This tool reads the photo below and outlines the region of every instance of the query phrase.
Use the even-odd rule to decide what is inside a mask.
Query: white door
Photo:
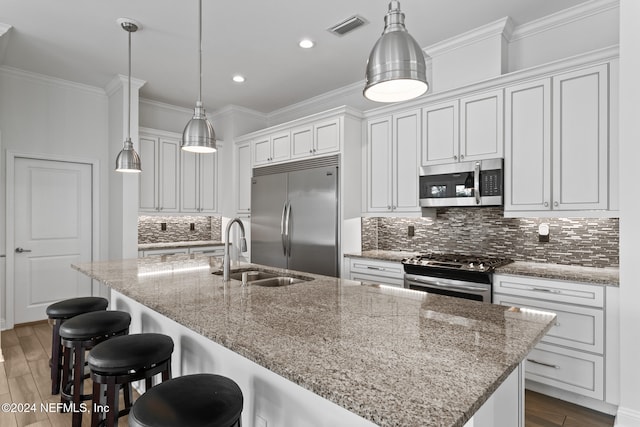
[[[51,303],[59,300],[91,294],[91,280],[71,268],[69,264],[92,261],[92,165],[86,164],[20,158],[16,158],[14,168],[14,242],[16,246],[14,256],[14,302],[15,324],[46,319],[45,309]]]

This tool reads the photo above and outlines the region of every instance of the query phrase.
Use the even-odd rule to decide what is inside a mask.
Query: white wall
[[[638,245],[640,238],[640,201],[636,194],[637,167],[640,156],[640,123],[638,119],[640,100],[640,56],[637,51],[640,44],[640,3],[636,0],[621,0],[620,17],[620,165],[620,298],[620,346],[621,362],[620,377],[621,387],[619,412],[616,421],[616,427],[633,427],[640,426],[640,369],[638,365],[638,355],[640,355],[640,334],[637,329],[640,324],[640,286],[637,267]]]
[[[0,129],[1,134],[0,147],[2,151],[0,166],[1,183],[0,188],[0,254],[14,248],[6,248],[5,235],[5,212],[6,154],[7,150],[21,154],[48,155],[71,160],[96,161],[99,168],[99,215],[102,220],[98,227],[100,235],[97,258],[107,253],[109,238],[106,218],[108,218],[108,176],[112,160],[108,156],[107,119],[107,98],[103,90],[4,67],[0,68]],[[5,287],[0,288],[1,309],[4,317]]]

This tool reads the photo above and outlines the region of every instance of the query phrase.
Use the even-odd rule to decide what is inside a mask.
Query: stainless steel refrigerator
[[[308,160],[254,169],[251,190],[251,259],[254,263],[337,277],[339,272],[338,267],[338,217],[339,213],[338,180],[338,172],[339,156]]]

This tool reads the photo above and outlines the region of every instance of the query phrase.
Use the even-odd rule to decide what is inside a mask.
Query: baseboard
[[[614,427],[640,427],[640,411],[632,410],[624,407],[620,407],[617,412]]]

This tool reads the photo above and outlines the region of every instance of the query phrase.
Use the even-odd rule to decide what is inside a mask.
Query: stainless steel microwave
[[[420,168],[419,185],[420,207],[478,206],[494,206],[503,204],[503,159],[491,159],[489,160],[482,160],[430,166]]]

